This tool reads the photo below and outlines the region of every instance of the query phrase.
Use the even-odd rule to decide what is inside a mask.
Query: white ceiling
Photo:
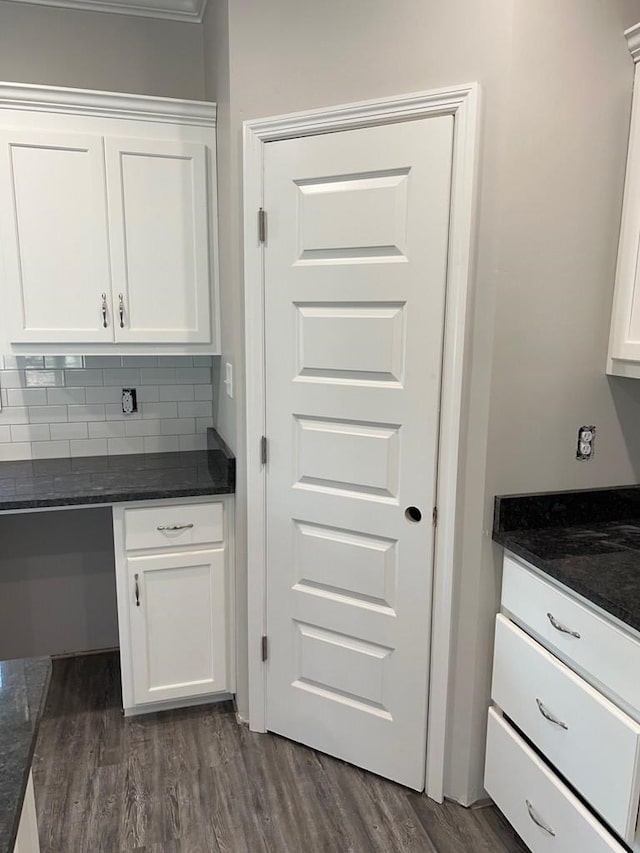
[[[71,9],[95,11],[128,15],[132,15],[198,23],[202,20],[206,0],[12,0],[18,2],[62,7]]]

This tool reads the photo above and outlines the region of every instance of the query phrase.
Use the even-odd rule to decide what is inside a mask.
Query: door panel
[[[269,223],[265,260],[265,290],[267,431],[270,449],[267,478],[267,625],[270,647],[267,682],[267,728],[420,790],[424,784],[433,537],[431,511],[434,506],[453,127],[451,116],[266,144],[264,197]],[[423,521],[415,524],[404,515],[408,505],[420,507]]]
[[[198,144],[151,140],[107,138],[106,143],[107,173],[115,308],[118,313],[122,293],[123,321],[117,314],[116,339],[125,342],[172,343],[207,343],[212,339],[209,315],[210,287],[206,146]]]
[[[0,239],[3,249],[6,290],[11,300],[9,333],[11,342],[72,343],[113,341],[106,211],[102,138],[92,136],[24,131],[7,131],[0,134],[0,188],[4,200],[0,208]],[[107,326],[103,317],[103,292]]]
[[[134,697],[136,704],[209,694],[227,689],[224,559],[224,549],[217,550],[128,558],[133,665]]]

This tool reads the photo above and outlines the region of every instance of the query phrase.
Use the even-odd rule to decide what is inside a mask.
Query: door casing
[[[438,515],[434,557],[431,654],[428,706],[428,725],[425,790],[430,797],[442,802],[444,785],[446,728],[451,662],[455,542],[462,500],[458,485],[468,329],[473,278],[474,233],[480,88],[476,82],[466,85],[244,122],[243,183],[246,406],[247,533],[249,680],[249,724],[252,731],[266,732],[266,669],[262,659],[262,638],[266,633],[266,472],[261,460],[261,439],[265,431],[266,406],[265,383],[264,281],[263,246],[259,239],[257,213],[263,206],[264,144],[279,140],[442,115],[454,116],[454,149],[452,174],[451,215],[447,273],[437,485]]]

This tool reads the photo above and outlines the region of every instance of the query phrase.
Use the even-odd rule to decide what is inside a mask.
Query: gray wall
[[[0,659],[38,655],[60,654],[118,646],[113,539],[110,510],[106,507],[90,509],[55,511],[0,516]]]
[[[500,580],[499,556],[490,539],[491,506],[494,493],[636,482],[640,468],[640,382],[606,379],[604,369],[622,191],[633,71],[622,30],[640,19],[640,0],[537,0],[492,0],[481,5],[464,0],[440,2],[329,0],[322,4],[282,0],[260,5],[247,0],[210,0],[205,27],[205,51],[230,50],[228,131],[230,144],[221,162],[230,188],[221,198],[221,219],[228,231],[221,244],[226,325],[224,358],[234,360],[240,390],[243,362],[243,322],[241,224],[241,124],[246,119],[471,81],[482,83],[482,115],[475,293],[465,413],[466,422],[460,478],[464,499],[455,569],[456,589],[455,661],[448,750],[446,793],[466,803],[480,798],[493,626]],[[218,426],[243,459],[244,400],[220,397]],[[581,465],[573,459],[577,426],[587,422],[599,426],[595,461]],[[246,713],[246,665],[239,659],[239,708]],[[244,495],[238,492],[238,532],[244,532]],[[246,630],[246,614],[239,610],[240,635]],[[247,571],[239,559],[240,592]],[[228,17],[228,45],[223,30]]]
[[[0,520],[0,657],[88,650],[118,645],[111,518],[109,509],[2,516]],[[204,98],[203,28],[198,25],[0,1],[0,80],[196,99]]]
[[[73,10],[0,0],[0,80],[196,99],[204,97],[204,77],[202,28],[198,25],[138,17]]]

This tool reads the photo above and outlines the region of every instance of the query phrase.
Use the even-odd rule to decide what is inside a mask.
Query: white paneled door
[[[265,147],[264,202],[268,217],[265,262],[267,485],[267,627],[269,642],[266,728],[418,790],[424,787],[435,494],[453,139],[453,117],[437,117],[267,143]]]

